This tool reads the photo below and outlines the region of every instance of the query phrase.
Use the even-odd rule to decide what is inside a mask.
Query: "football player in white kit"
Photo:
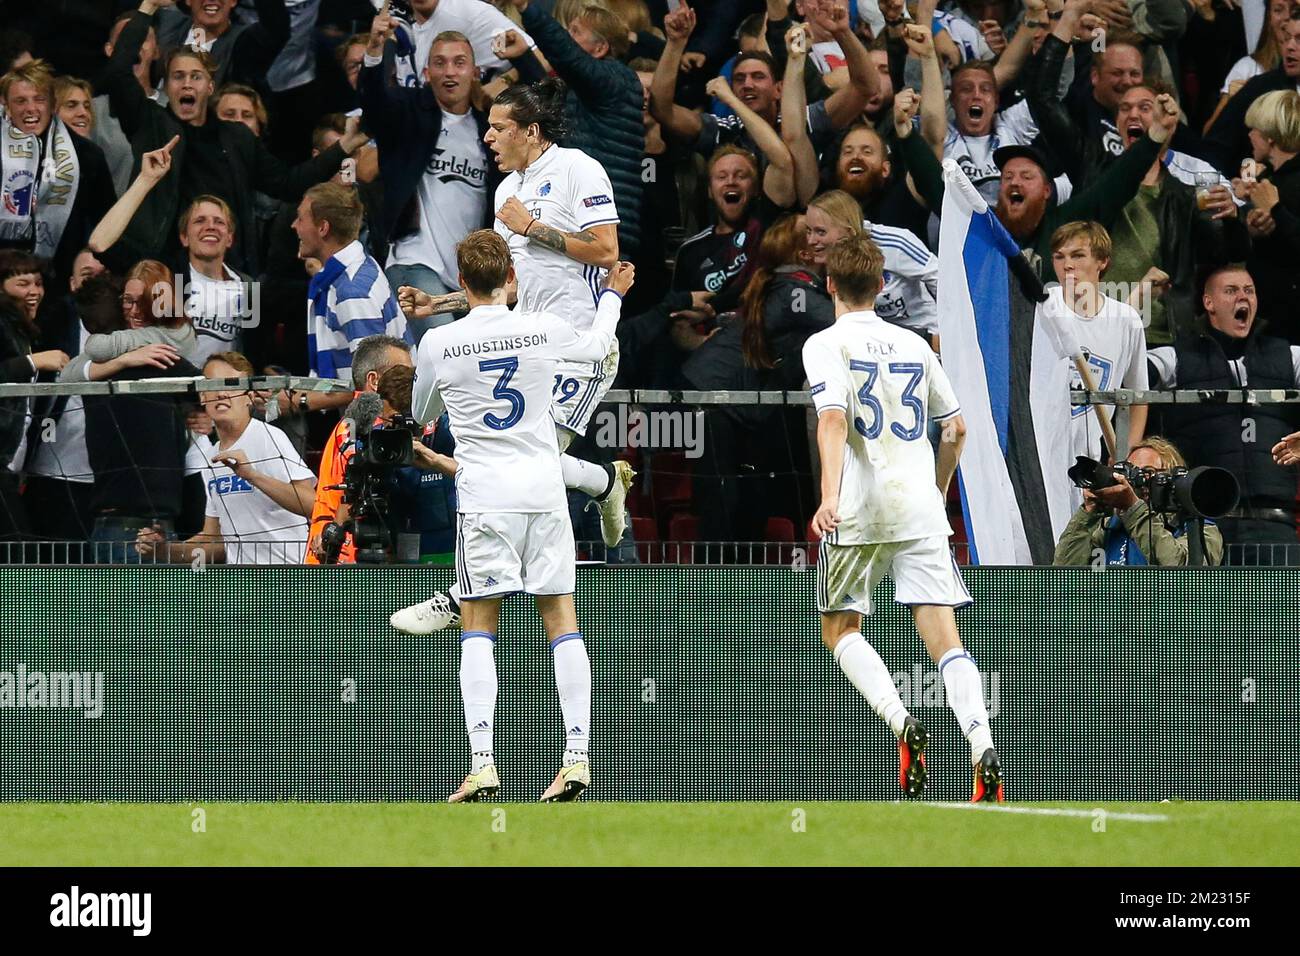
[[[580,332],[592,324],[604,271],[618,261],[617,215],[610,180],[600,163],[580,150],[560,147],[557,142],[563,133],[564,84],[556,79],[532,84],[516,84],[499,95],[491,108],[485,141],[494,153],[500,169],[508,174],[495,192],[496,229],[508,242],[519,282],[517,308],[529,312],[543,311],[564,317]],[[564,363],[555,375],[553,410],[561,451],[585,432],[596,409],[614,380],[619,359],[617,341],[600,361]],[[634,474],[626,461],[603,467],[565,454],[562,459],[566,487],[588,493],[600,506],[603,541],[612,548],[620,541],[625,525],[625,499]],[[436,297],[405,287],[399,290],[399,305],[416,316],[459,310],[465,305],[461,292]]]
[[[498,96],[491,109],[485,139],[506,176],[495,194],[496,230],[508,241],[518,277],[517,308],[530,312],[543,311],[566,318],[578,332],[593,322],[601,280],[618,258],[617,217],[610,180],[601,164],[581,151],[556,144],[563,132],[564,84],[556,79],[532,84],[516,84]],[[577,436],[584,435],[595,410],[614,380],[619,358],[616,338],[605,356],[595,361],[561,363],[554,376],[552,412],[561,454]],[[591,495],[600,511],[602,536],[606,546],[615,547],[624,535],[626,497],[635,473],[623,460],[602,466],[563,453],[561,464],[565,487]],[[394,613],[392,626],[411,633],[431,633],[458,621],[456,589]],[[467,308],[463,291],[437,297],[405,285],[398,290],[398,303],[408,317],[420,317]]]
[[[872,614],[872,591],[884,573],[893,576],[896,601],[911,606],[915,624],[942,677],[948,701],[971,748],[974,777],[973,801],[1003,799],[1001,767],[991,736],[979,671],[959,639],[953,609],[972,602],[951,555],[944,499],[960,455],[966,429],[953,389],[933,351],[919,336],[883,321],[872,309],[883,284],[883,254],[864,234],[838,240],[826,253],[827,289],[835,301],[836,323],[806,340],[802,357],[818,415],[817,441],[821,465],[821,502],[812,522],[821,539],[816,580],[823,640],[846,675],[898,738],[900,786],[908,796],[919,796],[927,780],[923,755],[929,734],[904,706],[889,670],[861,632],[862,616]],[[926,431],[930,419],[944,424],[937,465]]]
[[[423,424],[436,420],[445,406],[456,441],[458,515],[456,569],[463,619],[460,678],[472,759],[471,771],[448,802],[490,799],[500,786],[492,746],[497,681],[493,653],[503,596],[520,591],[534,595],[551,647],[566,735],[562,769],[540,798],[544,801],[575,800],[590,783],[588,752],[592,673],[574,609],[575,547],[550,404],[554,379],[561,362],[593,362],[608,353],[620,314],[622,297],[632,283],[633,269],[629,263],[616,263],[600,290],[594,323],[579,332],[570,322],[548,313],[508,308],[505,295],[515,279],[506,242],[495,232],[479,229],[456,247],[460,281],[471,309],[462,320],[429,331],[420,342],[412,394],[412,415]]]

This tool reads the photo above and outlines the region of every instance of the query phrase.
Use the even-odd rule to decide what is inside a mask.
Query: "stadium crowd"
[[[616,388],[802,389],[804,340],[835,320],[823,277],[829,246],[865,232],[884,252],[886,273],[876,312],[940,347],[937,255],[943,160],[954,160],[995,211],[1042,283],[1059,281],[1099,388],[1300,388],[1300,4],[1269,0],[1257,40],[1247,43],[1240,0],[619,0],[101,0],[68,23],[31,4],[1,25],[0,383],[283,374],[341,378],[382,395],[390,414],[410,400],[411,345],[457,312],[407,318],[397,291],[406,286],[449,301],[458,288],[455,245],[471,231],[501,222],[518,234],[528,227],[492,205],[501,174],[488,142],[490,104],[512,85],[558,77],[566,88],[562,143],[599,161],[613,187],[619,257],[636,265],[636,282],[623,305]],[[224,391],[189,399],[146,394],[0,398],[0,540],[97,541],[110,559],[318,561],[321,525],[338,516],[339,414],[351,394]],[[806,411],[778,406],[706,406],[699,459],[633,448],[640,472],[629,536],[753,542],[805,527],[817,503]],[[1217,524],[1225,544],[1296,545],[1296,469],[1275,462],[1273,448],[1299,427],[1293,404],[1134,411],[1119,439],[1154,460],[1226,467],[1241,485],[1240,506]],[[420,439],[420,470],[394,480],[412,559],[445,559],[455,512],[446,425]],[[1079,454],[1104,455],[1095,413],[1080,407]],[[1134,516],[1143,503],[1124,493],[1085,506]],[[589,438],[571,449],[597,462],[627,451]],[[1070,532],[1084,552],[1100,519],[1081,517]]]

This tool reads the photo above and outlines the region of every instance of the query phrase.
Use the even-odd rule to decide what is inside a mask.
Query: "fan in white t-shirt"
[[[218,437],[216,444],[206,437],[195,438],[186,459],[187,472],[197,470],[203,475],[207,498],[204,528],[186,541],[165,542],[160,530],[143,528],[138,534],[136,548],[143,556],[155,555],[159,560],[189,562],[195,549],[204,551],[205,560],[237,564],[299,564],[308,537],[308,522],[315,496],[315,479],[284,432],[252,417],[252,393],[245,391],[202,392],[201,402],[214,423]],[[239,353],[222,353],[209,359],[203,370],[206,378],[251,377],[254,368]]]
[[[1059,227],[1052,237],[1053,263],[1060,285],[1049,288],[1049,295],[1075,322],[1072,330],[1090,369],[1094,389],[1148,389],[1147,360],[1143,319],[1134,308],[1103,293],[1100,280],[1110,262],[1112,243],[1106,229],[1096,222],[1072,222]],[[1073,454],[1097,459],[1102,448],[1101,428],[1096,416],[1104,413],[1114,422],[1116,408],[1112,406],[1079,405],[1071,408]],[[1144,405],[1133,405],[1128,415],[1127,442],[1122,441],[1122,431],[1116,426],[1116,440],[1123,443],[1120,452],[1139,443],[1145,432],[1148,408]],[[1072,389],[1084,388],[1078,371],[1073,374]]]

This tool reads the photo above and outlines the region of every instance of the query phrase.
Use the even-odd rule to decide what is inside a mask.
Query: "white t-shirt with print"
[[[219,519],[227,564],[300,564],[308,535],[308,519],[285,509],[223,464],[212,462],[214,457],[223,452],[243,450],[254,470],[279,480],[290,482],[314,477],[284,432],[254,418],[235,442],[223,450],[206,437],[194,436],[186,460],[187,472],[193,469],[201,473],[205,484],[207,500],[205,515]]]

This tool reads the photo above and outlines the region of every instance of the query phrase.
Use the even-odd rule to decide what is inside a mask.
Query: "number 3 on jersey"
[[[902,405],[913,413],[913,422],[906,429],[898,422],[890,423],[890,432],[904,441],[916,440],[923,434],[925,425],[925,414],[922,400],[914,393],[923,378],[924,368],[920,363],[889,363],[887,368],[891,376],[906,376],[907,380],[903,387],[900,399]],[[872,392],[879,378],[880,371],[878,363],[850,359],[850,371],[865,372],[866,377],[857,394],[858,401],[872,414],[869,425],[861,416],[855,416],[853,422],[855,429],[868,440],[876,439],[883,429],[885,416],[881,402]]]
[[[511,428],[521,420],[525,409],[524,396],[518,390],[510,388],[509,384],[518,367],[518,357],[505,357],[479,361],[479,371],[493,371],[500,370],[502,374],[493,387],[493,398],[509,402],[509,412],[504,419],[493,412],[484,413],[483,420],[488,427],[497,430],[505,430]]]

